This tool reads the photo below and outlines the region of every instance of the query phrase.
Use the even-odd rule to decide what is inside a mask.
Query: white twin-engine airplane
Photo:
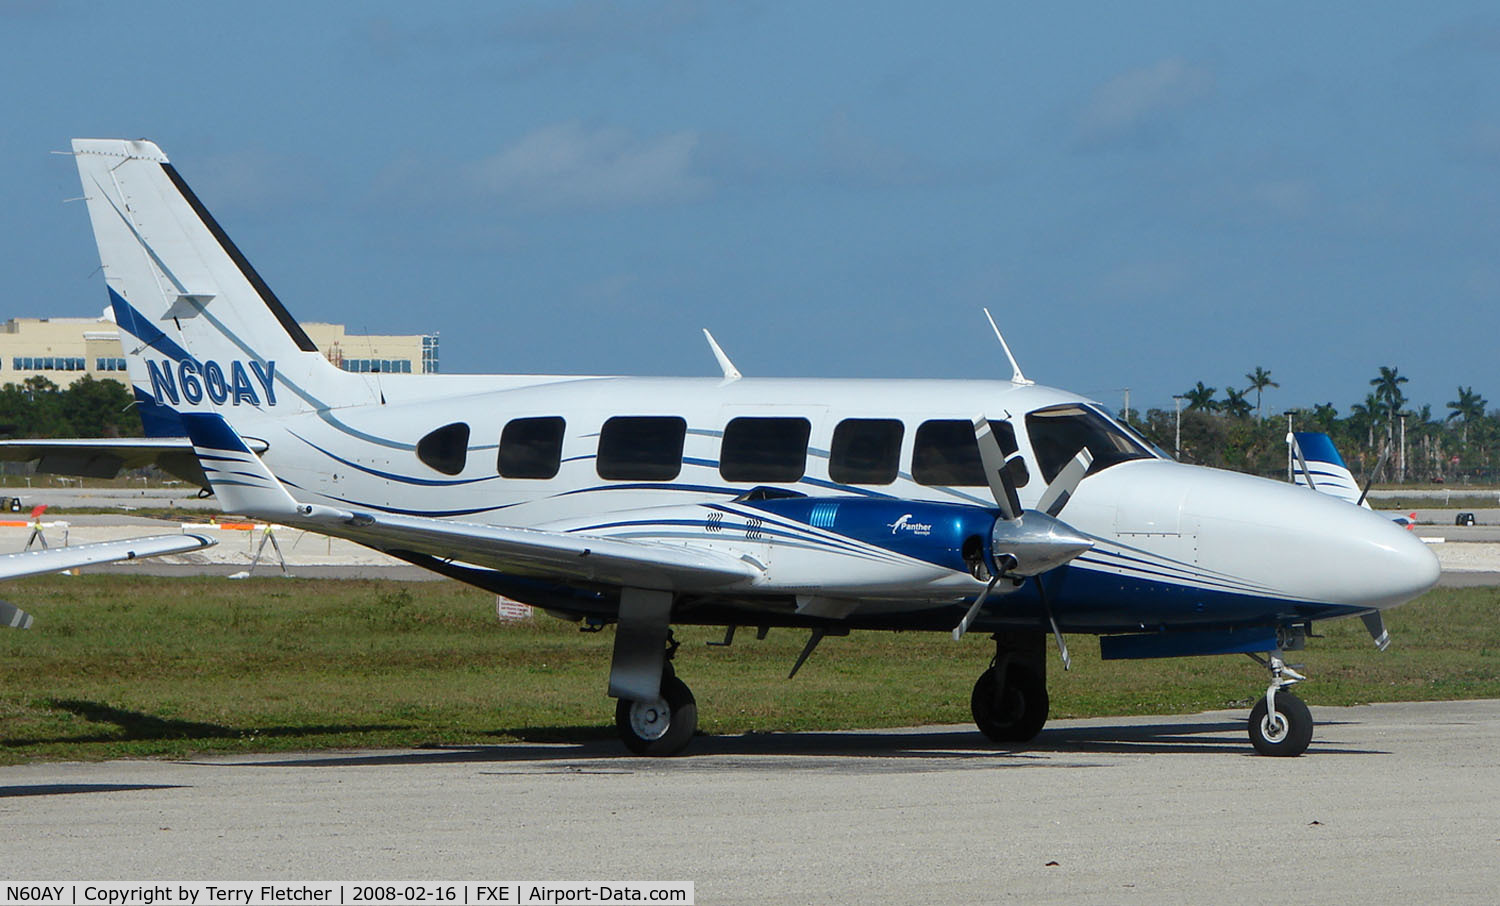
[[[812,631],[798,667],[822,637],[862,629],[992,633],[996,655],[972,690],[973,719],[991,740],[1009,744],[1033,739],[1048,717],[1044,648],[1053,634],[1067,663],[1063,633],[1098,634],[1105,659],[1246,653],[1270,669],[1271,681],[1249,716],[1250,740],[1265,755],[1300,755],[1314,731],[1308,708],[1286,689],[1303,677],[1284,661],[1316,620],[1360,615],[1377,638],[1385,634],[1380,611],[1411,599],[1437,582],[1438,561],[1423,543],[1382,516],[1306,488],[1174,462],[1089,400],[1015,376],[1001,381],[743,379],[718,349],[723,379],[507,375],[485,376],[348,373],[327,362],[156,146],[147,141],[77,140],[72,144],[148,441],[103,457],[192,452],[223,509],[348,539],[591,627],[617,624],[608,684],[621,739],[636,754],[681,752],[696,729],[695,697],[672,669],[673,623],[737,627],[798,627]]]

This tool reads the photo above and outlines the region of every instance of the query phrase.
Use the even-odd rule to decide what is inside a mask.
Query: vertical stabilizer
[[[1295,483],[1347,501],[1352,504],[1361,504],[1361,489],[1329,436],[1320,432],[1295,432],[1288,435],[1288,442],[1292,448],[1294,464],[1293,475]]]
[[[184,434],[178,413],[218,410],[233,422],[244,423],[263,416],[332,409],[376,401],[377,392],[361,377],[344,372],[329,363],[153,142],[77,138],[72,144],[130,376],[149,434]]]

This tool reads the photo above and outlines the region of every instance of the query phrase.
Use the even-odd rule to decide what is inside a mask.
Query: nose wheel
[[[1286,688],[1306,678],[1273,653],[1266,659],[1250,655],[1268,668],[1273,676],[1265,694],[1252,709],[1247,727],[1251,742],[1258,753],[1269,756],[1294,757],[1305,752],[1313,736],[1313,721],[1307,705]]]

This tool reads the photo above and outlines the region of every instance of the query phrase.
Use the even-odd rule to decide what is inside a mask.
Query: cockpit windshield
[[[1151,452],[1117,425],[1097,412],[1082,405],[1063,405],[1033,411],[1026,416],[1027,428],[1036,462],[1045,480],[1051,483],[1064,466],[1086,447],[1094,457],[1089,475],[1127,460],[1155,458]]]

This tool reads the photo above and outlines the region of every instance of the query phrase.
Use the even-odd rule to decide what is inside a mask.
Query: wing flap
[[[763,574],[760,568],[730,554],[666,543],[625,540],[571,533],[478,524],[400,515],[360,513],[348,519],[337,516],[326,517],[319,529],[388,552],[406,551],[521,575],[552,577],[562,580],[669,590],[716,589],[734,585],[748,585]]]

